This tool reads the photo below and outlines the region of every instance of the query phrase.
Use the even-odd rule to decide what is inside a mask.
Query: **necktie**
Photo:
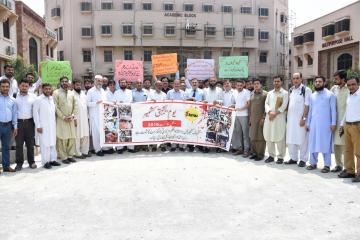
[[[196,89],[194,89],[193,92],[193,96],[191,97],[195,98],[196,94]]]

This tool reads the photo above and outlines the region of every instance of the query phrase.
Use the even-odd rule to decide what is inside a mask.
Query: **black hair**
[[[274,80],[278,78],[282,81],[280,82],[283,82],[283,78],[281,76],[277,75],[278,76],[274,76],[273,79]]]
[[[347,75],[346,71],[344,70],[339,70],[335,72],[333,76],[335,77],[338,76],[341,78],[339,79],[346,79]]]
[[[30,84],[28,80],[26,78],[21,80],[20,79],[19,85],[23,83],[25,83]]]
[[[28,77],[30,75],[34,77],[35,77],[33,73],[29,72],[27,73],[26,73],[25,77]]]
[[[66,76],[62,76],[61,78],[60,76],[60,82],[65,79],[69,80],[70,79]]]
[[[325,77],[321,76],[317,76],[313,79],[315,80],[319,78],[322,79],[325,84],[326,81]]]
[[[108,85],[116,85],[116,82],[113,80],[109,80],[108,83]]]
[[[255,79],[254,78],[253,83],[258,82],[262,85],[262,80],[259,79]]]
[[[52,86],[48,83],[43,83],[42,85],[42,89],[43,88],[50,86],[50,87]]]
[[[3,79],[0,81],[0,85],[4,84],[5,83],[9,85],[10,87],[10,83],[7,79]]]
[[[353,80],[354,78],[359,85],[359,77],[355,76],[351,76],[348,80]]]
[[[82,83],[82,81],[78,79],[74,79],[72,83],[74,84],[78,83]]]
[[[4,70],[8,68],[14,68],[14,66],[10,64],[5,64],[4,66]]]

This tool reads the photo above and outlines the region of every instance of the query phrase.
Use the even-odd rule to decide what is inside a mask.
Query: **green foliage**
[[[360,78],[360,70],[358,69],[353,70],[349,69],[348,71],[347,69],[347,78],[349,78],[353,76],[355,76],[359,78]]]
[[[36,70],[35,69],[34,65],[28,65],[24,63],[23,59],[19,56],[18,56],[9,62],[14,66],[14,72],[15,70],[14,76],[17,81],[19,81],[25,78],[25,75],[28,73],[33,73],[36,79],[38,78],[38,74]]]

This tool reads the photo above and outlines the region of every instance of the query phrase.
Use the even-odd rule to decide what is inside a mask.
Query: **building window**
[[[112,50],[104,50],[104,62],[113,62],[113,57]]]
[[[252,8],[250,7],[241,7],[240,9],[240,13],[243,14],[251,14],[252,12]]]
[[[282,24],[286,24],[287,22],[287,17],[283,12],[280,16],[280,21]]]
[[[333,24],[329,24],[329,25],[322,27],[322,37],[333,36],[335,32],[335,25]]]
[[[175,36],[175,26],[165,26],[165,36]]]
[[[262,63],[267,63],[267,59],[268,53],[263,51],[261,53],[260,51],[259,62]]]
[[[9,17],[7,20],[3,22],[3,34],[4,38],[10,39],[10,26]]]
[[[38,67],[38,45],[36,41],[32,36],[29,40],[29,58],[30,64],[34,65],[34,66],[37,71]]]
[[[303,44],[304,41],[303,36],[304,35],[302,35],[294,37],[294,46],[298,46]]]
[[[240,55],[243,56],[249,56],[249,52],[245,51],[243,53],[242,51]]]
[[[62,41],[63,39],[63,27],[59,27],[58,32],[58,41]]]
[[[122,29],[122,34],[125,35],[133,35],[133,25],[131,24],[123,24]]]
[[[53,58],[54,58],[54,50],[52,46],[50,49],[50,57]]]
[[[335,23],[335,33],[338,33],[346,31],[350,31],[350,19],[344,19]]]
[[[314,42],[314,32],[307,32],[309,33],[305,33],[303,36],[303,42],[305,43]]]
[[[81,11],[84,12],[92,11],[92,3],[90,2],[81,2],[80,5]]]
[[[224,30],[224,37],[233,37],[235,34],[235,28],[233,27],[225,27]]]
[[[131,50],[124,50],[124,60],[133,60],[133,51]]]
[[[269,9],[267,8],[259,8],[259,16],[262,17],[268,17],[269,15]]]
[[[313,66],[313,58],[309,55],[307,55],[307,65],[311,66],[312,64]]]
[[[222,6],[222,11],[225,13],[232,13],[233,11],[232,6]]]
[[[352,59],[352,55],[348,54],[349,53],[346,53],[342,54],[338,57],[337,62],[337,69],[340,70],[345,70],[352,69],[352,64],[353,60]]]
[[[231,49],[223,49],[222,54],[222,56],[231,56]]]
[[[133,3],[128,2],[124,2],[126,3],[123,3],[123,10],[133,10]]]
[[[110,1],[105,2],[105,1],[101,3],[101,9],[104,10],[109,10],[113,9],[113,3],[114,2]]]
[[[102,25],[101,28],[101,34],[104,35],[112,35],[112,25],[110,24],[106,24],[108,25]]]
[[[285,66],[285,57],[286,59],[285,54],[280,53],[280,66]]]
[[[167,11],[173,11],[174,9],[174,4],[172,3],[164,3],[164,10]]]
[[[151,25],[143,25],[143,35],[149,36],[153,35],[153,26]]]
[[[81,36],[84,37],[92,37],[92,28],[90,27],[82,27],[81,30]]]
[[[205,25],[205,36],[209,37],[213,37],[216,36],[216,27],[210,26]]]
[[[143,3],[143,10],[149,11],[152,10],[152,3]]]
[[[208,50],[205,50],[204,53],[204,59],[212,59],[212,51]]]
[[[64,61],[64,51],[58,51],[58,61]]]
[[[301,58],[299,57],[297,57],[297,66],[299,67],[303,67],[303,62]]]
[[[194,5],[192,4],[184,4],[184,11],[189,12],[193,12],[194,10]]]
[[[192,37],[196,36],[196,30],[186,29],[185,31],[185,35],[188,37]]]
[[[255,29],[253,28],[245,27],[244,30],[244,37],[247,38],[254,38],[255,34]]]
[[[61,12],[60,7],[55,8],[51,9],[51,17],[60,17],[61,13],[60,15]]]
[[[151,62],[152,58],[151,60],[152,52],[151,50],[144,50],[144,57],[143,57],[145,62]]]
[[[83,50],[83,62],[91,62],[91,50]]]
[[[204,4],[203,7],[203,12],[213,12],[214,10],[214,6],[209,4]]]
[[[46,48],[46,56],[49,56],[50,55],[49,46],[47,43]]]
[[[269,39],[269,32],[267,31],[260,31],[259,34],[259,40],[262,41],[268,41]]]
[[[280,33],[280,45],[285,46],[285,33],[281,32]]]

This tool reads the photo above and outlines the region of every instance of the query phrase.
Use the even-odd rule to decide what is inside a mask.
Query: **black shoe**
[[[117,152],[119,154],[123,154],[123,149],[118,149]]]
[[[183,148],[179,148],[180,153],[181,152],[184,152],[186,150]]]
[[[110,149],[108,150],[107,150],[102,151],[106,154],[113,154],[114,153],[114,149]]]
[[[353,180],[352,178],[352,182],[356,183],[360,182],[360,175],[357,175]]]
[[[34,163],[30,163],[32,164],[29,164],[29,168],[32,169],[36,169],[37,167],[38,166]]]
[[[256,161],[261,161],[265,158],[263,157],[257,157],[253,160]]]
[[[51,169],[52,167],[51,163],[49,162],[45,163],[45,165],[43,167],[46,169]]]
[[[90,150],[89,153],[94,154],[96,154],[95,150]]]
[[[210,151],[210,149],[208,148],[204,148],[203,151],[203,153],[209,153]]]
[[[248,158],[254,160],[258,157],[256,155],[252,155]]]
[[[49,163],[53,166],[61,166],[61,163],[60,163],[56,161],[52,161]]]
[[[194,146],[190,146],[188,147],[189,151],[190,152],[194,152],[194,148],[195,150]]]
[[[86,158],[91,157],[93,155],[90,153],[86,154],[81,155]]]
[[[323,173],[329,173],[330,171],[330,167],[328,166],[324,166],[324,168],[320,171]]]
[[[66,159],[71,163],[75,163],[76,161],[76,160],[72,158],[70,158]]]
[[[336,173],[336,172],[340,172],[344,169],[340,166],[335,166],[335,168],[330,171]]]
[[[15,168],[16,171],[21,171],[22,169],[22,165],[18,164],[17,164]]]
[[[270,156],[265,160],[265,163],[269,163],[274,162],[274,158]]]
[[[135,153],[138,152],[132,149],[128,149],[128,152],[131,153]]]
[[[310,165],[305,168],[308,170],[313,170],[317,169],[317,165]]]
[[[164,151],[165,153],[166,149],[165,147],[161,147],[160,149],[163,153]]]
[[[62,163],[66,164],[70,164],[70,161],[67,159],[63,160],[62,159]]]
[[[355,178],[356,175],[354,174],[349,173],[345,170],[343,170],[339,175],[338,173],[338,177],[341,178]]]
[[[104,156],[104,153],[101,151],[97,152],[96,151],[96,155],[102,157]]]
[[[283,164],[284,160],[280,158],[276,161],[276,164]]]
[[[298,166],[299,167],[305,167],[306,166],[306,162],[302,161],[299,161]]]
[[[151,150],[152,152],[156,152],[157,150],[156,146],[155,148],[154,146]]]
[[[297,164],[297,161],[290,159],[289,161],[285,162],[283,163],[287,165]]]
[[[80,159],[85,159],[86,157],[84,155],[78,156],[75,155],[74,157]]]
[[[176,148],[172,148],[171,147],[170,152],[175,152],[176,150]]]

